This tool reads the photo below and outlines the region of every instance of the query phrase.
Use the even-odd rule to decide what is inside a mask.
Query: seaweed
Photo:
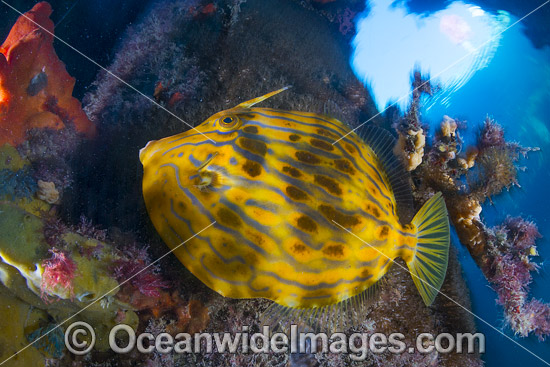
[[[482,259],[482,270],[497,292],[499,304],[503,306],[506,322],[516,334],[526,338],[531,333],[537,336],[540,341],[544,341],[550,334],[550,305],[535,299],[529,300],[529,286],[532,281],[532,272],[537,271],[539,267],[531,258],[538,255],[535,244],[537,238],[541,237],[535,224],[520,217],[508,217],[502,225],[487,229],[488,234],[487,250]]]
[[[502,225],[488,229],[481,217],[482,203],[515,186],[519,186],[517,175],[522,168],[518,166],[519,159],[539,148],[525,148],[517,143],[506,141],[504,128],[487,116],[478,134],[476,144],[465,149],[458,130],[466,124],[445,115],[420,165],[412,169],[415,196],[418,201],[423,202],[435,192],[442,192],[448,208],[450,219],[456,230],[461,243],[466,247],[498,295],[498,303],[503,305],[506,323],[516,334],[526,338],[532,332],[542,341],[550,334],[550,306],[538,300],[528,300],[529,286],[532,280],[531,272],[539,268],[530,258],[537,255],[535,241],[540,235],[534,223],[518,217],[506,219]],[[414,92],[412,102],[404,118],[400,118],[394,126],[401,138],[405,132],[417,129],[420,124],[418,118],[422,95],[431,95],[431,90],[418,87],[427,85],[430,80],[419,76],[418,70],[414,75],[412,85]],[[398,146],[404,151],[406,160],[406,146]]]
[[[54,248],[50,249],[51,257],[42,261],[42,267],[45,269],[42,275],[41,290],[43,301],[49,301],[49,292],[55,291],[56,287],[60,287],[68,291],[71,297],[73,297],[73,280],[76,274],[77,266],[68,253],[57,249]]]

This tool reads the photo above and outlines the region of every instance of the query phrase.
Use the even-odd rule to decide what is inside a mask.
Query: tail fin
[[[411,260],[407,262],[408,267],[412,275],[415,284],[425,304],[428,306],[432,304],[444,280],[447,269],[450,235],[448,215],[445,203],[441,193],[437,193],[424,204],[417,214],[413,218],[412,223],[417,227],[417,243],[415,253]]]

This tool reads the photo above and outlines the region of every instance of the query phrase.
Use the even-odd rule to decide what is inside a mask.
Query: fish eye
[[[238,127],[240,120],[237,116],[231,115],[227,115],[220,117],[219,122],[219,123],[222,130],[229,130]]]

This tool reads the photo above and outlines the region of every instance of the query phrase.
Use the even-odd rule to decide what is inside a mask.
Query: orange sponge
[[[24,141],[27,129],[44,128],[61,129],[71,125],[78,131],[92,138],[96,132],[96,128],[83,111],[80,102],[72,96],[75,79],[68,74],[63,63],[58,58],[53,47],[53,34],[54,24],[49,18],[52,11],[51,6],[46,2],[40,2],[24,15],[19,17],[0,49],[0,146],[6,143],[17,145]]]

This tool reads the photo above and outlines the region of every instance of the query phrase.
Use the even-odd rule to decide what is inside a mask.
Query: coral
[[[71,96],[75,81],[67,72],[64,66],[55,53],[53,46],[53,22],[49,19],[52,9],[48,3],[42,2],[37,4],[23,16],[19,17],[0,49],[0,145],[8,142],[13,145],[19,144],[25,140],[25,135],[28,130],[35,128],[61,129],[67,126],[73,126],[76,130],[89,136],[95,135],[95,127],[88,119],[82,110],[79,101]]]
[[[169,331],[174,333],[183,332],[193,333],[202,331],[208,324],[210,320],[208,307],[207,307],[197,300],[192,300],[186,301],[176,292],[171,293],[163,290],[157,290],[158,296],[153,297],[145,295],[138,290],[123,286],[117,297],[120,301],[130,304],[135,310],[140,312],[140,319],[145,320],[152,318],[168,317],[173,321],[168,327]]]
[[[488,199],[515,185],[519,186],[516,179],[518,170],[516,163],[521,156],[525,156],[528,152],[538,150],[531,148],[524,148],[515,143],[509,143],[504,140],[504,133],[501,127],[493,120],[486,118],[478,137],[476,146],[468,148],[465,153],[461,153],[462,143],[458,131],[461,124],[452,118],[445,116],[426,156],[424,162],[413,175],[420,184],[416,192],[417,196],[427,191],[440,191],[444,193],[450,217],[457,230],[460,239],[477,261],[484,250],[487,235],[480,218],[483,202]]]
[[[51,247],[64,248],[67,246],[65,235],[70,233],[74,233],[86,238],[96,240],[96,243],[91,246],[92,248],[103,247],[102,242],[107,241],[107,231],[94,226],[93,223],[84,216],[81,216],[77,225],[68,225],[54,215],[45,215],[43,218],[43,232],[45,240]],[[86,250],[85,246],[80,250]]]
[[[61,287],[63,291],[67,291],[72,297],[73,293],[73,280],[75,276],[75,272],[77,267],[74,261],[70,258],[68,254],[62,251],[55,249],[50,249],[52,257],[43,261],[42,266],[44,269],[42,276],[41,290],[43,299],[46,299],[47,295],[55,292],[57,287]]]
[[[98,350],[105,350],[108,346],[108,331],[116,322],[124,322],[137,327],[138,319],[131,306],[116,299],[119,284],[110,273],[109,266],[113,261],[113,248],[94,239],[85,238],[74,232],[65,232],[67,226],[57,225],[58,233],[51,229],[51,236],[55,232],[61,237],[55,241],[49,240],[56,245],[62,245],[58,248],[49,248],[44,232],[45,227],[42,219],[11,203],[0,201],[0,270],[3,274],[0,287],[30,305],[46,312],[49,317],[59,322],[79,311],[79,318],[97,326],[96,331],[98,338]],[[94,251],[98,246],[102,249],[103,255],[98,258],[85,256]]]
[[[37,197],[40,199],[45,201],[50,204],[54,204],[58,202],[59,198],[59,191],[55,189],[55,184],[52,182],[46,182],[39,179],[37,183],[38,187]]]
[[[86,237],[100,241],[107,241],[107,231],[103,229],[100,229],[93,225],[92,221],[87,218],[81,214],[79,223],[75,226],[73,226],[72,231],[84,237]]]
[[[27,132],[25,141],[16,148],[22,156],[30,162],[34,171],[33,175],[35,179],[47,182],[53,182],[61,197],[64,189],[69,188],[73,181],[72,172],[70,165],[71,157],[74,156],[81,144],[82,138],[74,128],[70,126],[62,130],[40,129],[33,129]]]
[[[517,179],[517,172],[522,168],[515,166],[520,157],[526,157],[529,152],[538,151],[540,148],[525,148],[516,143],[508,142],[504,140],[504,132],[501,126],[487,116],[478,138],[476,162],[478,162],[479,171],[471,174],[469,178],[472,187],[471,191],[476,193],[479,197],[491,197],[499,193],[504,189],[508,189],[513,186],[519,186]]]
[[[169,283],[163,279],[159,274],[159,269],[156,265],[151,266],[149,257],[145,249],[141,249],[134,246],[125,252],[125,256],[115,262],[115,266],[114,273],[116,278],[121,282],[130,279],[129,284],[139,291],[143,296],[158,298],[160,297],[160,290],[169,287]]]
[[[537,255],[535,242],[540,235],[535,224],[518,217],[513,218],[509,217],[505,221],[503,225],[488,229],[487,251],[482,258],[482,269],[486,277],[492,284],[498,295],[498,303],[503,306],[506,322],[516,334],[526,338],[529,333],[533,333],[542,341],[550,335],[550,305],[537,300],[528,300],[529,285],[532,280],[531,272],[538,269],[537,265],[531,261],[531,257]]]
[[[503,128],[499,125],[494,123],[492,120],[487,117],[485,121],[482,129],[479,135],[478,144],[481,149],[498,146],[504,146],[507,144],[504,138],[504,132]]]
[[[353,11],[348,7],[346,7],[343,12],[343,14],[339,14],[338,16],[339,30],[340,33],[345,36],[349,33],[354,33],[355,28],[353,22],[353,18],[354,18],[356,14],[357,13]]]
[[[550,333],[550,306],[539,301],[528,301],[529,284],[532,279],[531,272],[537,269],[537,265],[530,260],[530,256],[536,255],[535,239],[540,236],[534,224],[519,218],[508,218],[503,225],[487,229],[481,218],[482,204],[504,190],[519,185],[517,181],[517,160],[537,148],[523,148],[519,144],[506,142],[503,128],[490,118],[486,118],[481,129],[475,146],[467,149],[465,153],[461,153],[462,143],[459,133],[462,123],[445,115],[422,163],[413,173],[413,180],[416,184],[415,196],[420,200],[434,192],[441,191],[445,197],[450,219],[456,230],[461,243],[466,246],[472,256],[498,294],[498,301],[504,308],[505,320],[515,333],[524,337],[533,332],[542,340]],[[401,138],[404,129],[419,126],[418,111],[422,94],[432,94],[429,83],[416,72],[413,81],[413,102],[406,115],[394,124]],[[405,144],[395,146],[400,150],[409,153]]]
[[[146,248],[133,243],[120,248],[114,248],[109,242],[107,232],[96,227],[83,216],[77,225],[68,225],[49,213],[43,220],[7,204],[0,211],[10,218],[9,225],[27,218],[25,225],[18,228],[24,235],[13,241],[14,231],[3,230],[0,240],[0,254],[6,262],[7,269],[13,273],[20,273],[27,286],[5,284],[8,288],[20,296],[22,291],[38,307],[45,310],[55,319],[60,320],[84,307],[81,317],[85,320],[94,323],[98,337],[98,350],[104,350],[108,346],[107,337],[110,327],[116,323],[126,323],[137,327],[138,323],[160,318],[170,319],[166,329],[175,334],[179,332],[198,332],[204,329],[209,321],[208,309],[198,300],[185,301],[178,293],[165,291],[171,285],[160,276],[158,267],[152,265]],[[41,300],[35,298],[36,290],[40,288]],[[47,253],[42,241],[50,247]]]
[[[144,24],[128,29],[126,37],[129,41],[122,46],[109,70],[116,75],[139,89],[150,90],[160,102],[168,102],[175,93],[179,93],[181,100],[186,101],[193,98],[197,92],[203,88],[202,83],[204,75],[198,66],[198,60],[191,57],[184,57],[187,53],[184,47],[177,42],[182,32],[177,29],[183,26],[193,17],[196,11],[201,14],[205,7],[199,7],[199,1],[187,1],[183,2],[174,2],[157,7],[152,12]],[[102,117],[108,113],[124,117],[123,123],[131,123],[141,120],[137,117],[152,106],[144,102],[142,96],[125,87],[120,89],[120,83],[109,74],[102,72],[95,83],[96,89],[84,97],[85,109],[92,121],[102,122]],[[174,55],[179,55],[179,63],[172,63]]]
[[[425,136],[422,127],[417,130],[409,130],[404,133],[399,131],[398,135],[399,135],[397,144],[395,146],[395,152],[403,157],[406,169],[409,171],[416,169],[422,162],[422,158],[424,154]]]
[[[447,138],[449,139],[453,139],[456,137],[456,133],[457,127],[458,125],[456,121],[448,116],[444,115],[446,116],[443,116],[443,121],[441,122],[440,129],[442,136]]]
[[[52,215],[46,215],[43,219],[43,233],[45,242],[52,248],[56,247],[58,248],[62,248],[65,246],[62,237],[63,233],[64,234],[70,231],[70,227],[66,225],[63,221],[56,216]]]
[[[408,109],[402,118],[400,115],[392,125],[397,132],[398,136],[398,141],[394,148],[395,155],[401,158],[404,163],[405,167],[408,171],[412,171],[418,167],[421,163],[424,155],[425,139],[425,135],[420,118],[420,98],[423,93],[432,95],[432,87],[428,79],[423,78],[419,72],[415,71],[413,75],[412,88],[413,86],[413,97]]]

